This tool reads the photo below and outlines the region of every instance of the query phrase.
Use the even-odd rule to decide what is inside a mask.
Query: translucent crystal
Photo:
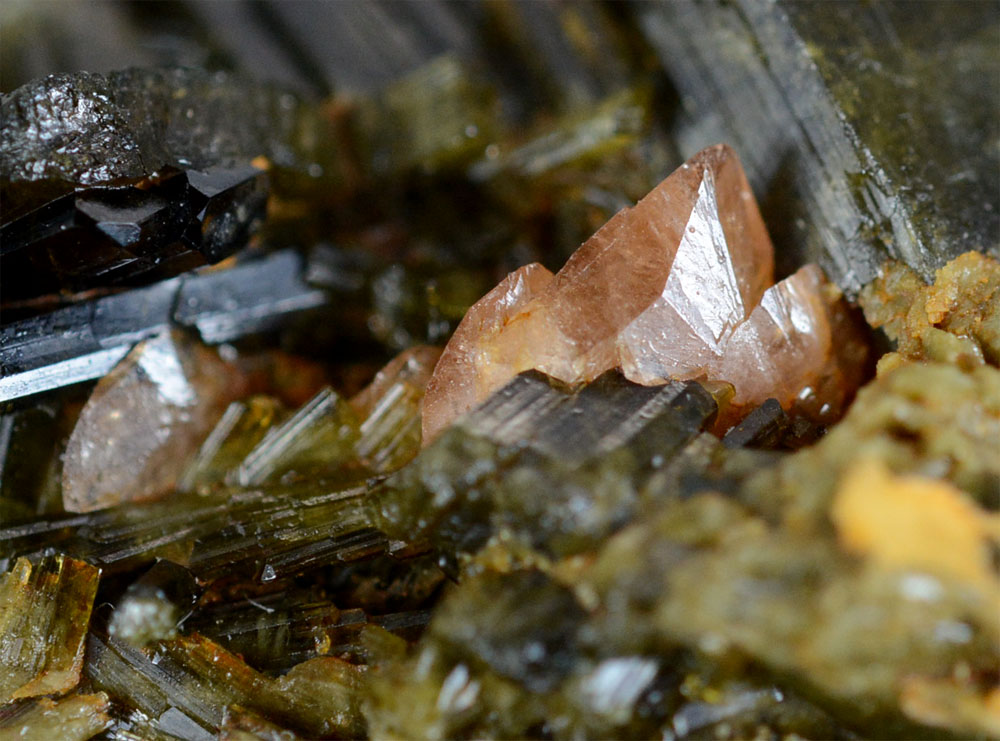
[[[199,449],[196,456],[179,481],[178,489],[182,491],[206,491],[224,482],[227,473],[236,468],[261,440],[270,428],[284,419],[288,413],[278,400],[265,396],[255,396],[245,401],[232,402]]]
[[[11,571],[0,576],[0,704],[16,699],[68,692],[78,684],[84,657],[84,641],[101,571],[86,563],[61,556],[49,556],[34,566],[26,559],[19,559]]]
[[[433,440],[448,423],[487,397],[491,391],[509,381],[520,370],[510,373],[508,368],[480,363],[479,358],[483,351],[482,343],[501,333],[512,318],[552,281],[552,273],[539,264],[533,263],[512,272],[497,286],[471,307],[445,348],[431,378],[428,382],[423,404],[423,437],[425,444]]]
[[[85,405],[67,445],[62,478],[64,508],[70,512],[86,512],[123,502],[154,498],[172,489],[188,460],[227,405],[242,390],[239,375],[212,352],[176,335],[164,334],[139,344],[112,372],[101,380]]]
[[[299,664],[284,676],[274,679],[258,673],[239,658],[208,639],[196,635],[162,642],[150,653],[139,651],[116,639],[92,633],[88,645],[87,673],[92,681],[125,707],[139,711],[151,720],[157,731],[186,738],[204,736],[204,731],[217,732],[222,725],[226,707],[236,705],[251,710],[313,738],[331,735],[357,737],[361,731],[361,719],[356,700],[362,672],[356,667],[331,657],[321,657]]]
[[[787,409],[796,407],[832,421],[859,381],[866,348],[853,333],[836,291],[827,287],[819,269],[810,265],[773,287],[773,248],[737,157],[727,146],[721,144],[696,154],[632,208],[621,211],[585,242],[554,277],[540,265],[529,265],[513,273],[471,309],[446,348],[428,386],[424,407],[424,441],[429,443],[446,426],[523,370],[534,368],[567,383],[589,382],[605,371],[620,365],[627,379],[646,385],[658,385],[673,379],[707,378],[733,383],[736,396],[717,424],[730,425],[753,407],[774,396]],[[846,336],[834,339],[835,328]]]
[[[0,739],[60,739],[64,741],[83,741],[99,734],[112,724],[109,716],[110,704],[106,695],[100,692],[93,694],[73,694],[55,701],[47,697],[19,706],[7,706],[0,710]]]
[[[260,442],[245,458],[236,472],[236,479],[242,487],[279,479],[283,474],[300,475],[329,473],[353,458],[354,444],[359,434],[357,418],[349,404],[331,389],[327,388],[322,390],[286,421],[270,429]]]
[[[349,401],[361,422],[359,430],[360,436],[355,447],[357,454],[374,473],[385,473],[398,468],[407,462],[419,451],[421,436],[420,408],[427,382],[441,353],[440,349],[427,346],[417,346],[400,354],[381,369],[370,384]]]

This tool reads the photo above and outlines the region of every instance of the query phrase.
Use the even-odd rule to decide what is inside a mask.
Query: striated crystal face
[[[429,442],[455,418],[475,406],[518,373],[533,368],[568,383],[586,382],[617,366],[630,381],[654,386],[675,379],[706,378],[730,382],[736,387],[731,408],[721,415],[718,425],[732,424],[748,409],[771,398],[821,419],[833,419],[859,380],[865,355],[864,344],[852,331],[846,308],[816,266],[808,266],[773,286],[773,248],[738,158],[729,147],[720,144],[697,153],[631,209],[622,210],[580,247],[555,277],[537,263],[516,270],[471,309],[444,351],[428,387],[424,405],[424,441]],[[834,326],[846,333],[836,348]]]

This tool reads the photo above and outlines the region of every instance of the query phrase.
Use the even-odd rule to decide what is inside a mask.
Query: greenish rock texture
[[[1000,155],[995,144],[1000,133],[995,102],[1000,96],[1000,9],[993,3],[928,3],[916,14],[908,3],[834,4],[788,1],[769,3],[710,1],[693,3],[637,4],[634,9],[640,26],[681,97],[681,107],[673,128],[682,151],[689,154],[717,141],[726,141],[739,151],[777,245],[779,269],[816,260],[843,289],[853,295],[871,280],[888,256],[904,262],[926,280],[947,261],[968,250],[999,251],[1000,216],[995,200]]]
[[[167,1],[162,3],[0,4],[0,114],[0,665],[0,739],[155,741],[460,738],[729,740],[1000,739],[1000,513],[1000,276],[997,193],[1000,8],[995,2],[672,2],[308,3]],[[604,224],[645,196],[696,149],[730,145],[753,181],[723,211],[757,200],[775,244],[779,280],[807,269],[823,302],[840,301],[836,323],[813,325],[797,309],[797,286],[749,302],[787,320],[756,325],[762,354],[746,356],[763,389],[734,419],[737,387],[696,373],[631,383],[612,361],[572,386],[535,371],[508,375],[424,438],[434,398],[471,380],[461,361],[449,384],[430,381],[457,324],[474,334],[527,320],[505,313],[524,284],[481,313],[467,311],[508,273],[533,262],[554,269]],[[857,364],[842,409],[797,415],[799,403],[820,406],[837,374],[781,400],[777,355],[827,331],[834,354]],[[598,323],[641,297],[620,287],[643,268],[625,229],[591,245],[621,271],[590,271],[573,322]],[[684,283],[703,315],[725,309],[718,250],[686,262]],[[489,348],[506,364],[574,337],[527,333],[523,348]],[[651,318],[648,337],[670,344],[672,333]],[[685,238],[702,222],[686,215],[675,230]],[[676,193],[653,202],[673,220]]]

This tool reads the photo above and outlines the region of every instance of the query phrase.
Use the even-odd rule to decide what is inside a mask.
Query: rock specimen
[[[936,5],[902,20],[898,5],[855,4],[819,11],[791,0],[659,4],[547,3],[296,4],[263,2],[156,6],[141,14],[92,3],[87,48],[121,12],[173,40],[195,25],[193,65],[259,70],[276,57],[337,81],[338,98],[316,108],[204,71],[57,75],[0,100],[5,123],[0,181],[0,223],[18,218],[33,192],[68,185],[76,205],[173,161],[182,171],[267,155],[274,215],[258,237],[267,257],[112,295],[43,297],[1,307],[0,399],[104,375],[137,344],[186,327],[210,345],[269,330],[223,351],[250,379],[210,432],[195,408],[155,400],[164,377],[203,393],[229,377],[173,374],[192,348],[128,358],[88,404],[67,464],[116,483],[114,496],[183,467],[172,496],[62,513],[63,449],[91,386],[0,404],[0,574],[0,688],[27,696],[0,703],[0,738],[375,738],[714,739],[998,738],[1000,394],[996,263],[974,254],[943,268],[934,287],[919,285],[944,252],[995,244],[981,239],[1000,211],[980,186],[996,161],[993,110],[963,102],[994,85],[996,23],[968,24],[997,11],[952,7],[953,26]],[[647,194],[685,154],[717,140],[739,145],[764,219],[725,149],[709,169],[689,168],[637,207],[620,214],[555,277],[537,266],[516,273],[469,316],[474,362],[454,378],[502,384],[421,450],[421,390],[439,359],[431,344],[449,335],[475,300],[518,264],[559,264],[614,214]],[[847,293],[885,253],[904,258],[861,295],[864,308],[894,348],[841,421],[830,425],[854,347],[836,293],[802,257],[816,258]],[[447,47],[459,52],[362,103],[344,67],[372,65],[387,80]],[[156,213],[148,220],[98,222],[145,247],[177,235]],[[673,17],[683,53],[666,54],[650,18]],[[42,63],[52,41],[19,26],[15,41]],[[673,111],[670,84],[648,84],[658,50],[685,107]],[[287,321],[316,302],[334,306],[333,321]],[[108,70],[117,64],[77,64],[72,33],[58,67]],[[774,230],[779,287],[773,279],[762,219]],[[406,351],[355,396],[390,348]],[[80,12],[60,6],[54,13],[67,29]],[[723,437],[715,435],[735,411],[747,415]],[[80,235],[100,254],[104,230]],[[918,27],[944,43],[913,43]],[[215,211],[222,235],[234,222]]]
[[[739,161],[729,147],[719,144],[694,156],[631,209],[622,210],[577,251],[555,277],[537,263],[516,270],[470,310],[446,348],[429,383],[424,405],[424,441],[432,441],[442,429],[521,371],[534,368],[569,384],[589,381],[618,365],[629,380],[648,385],[701,377],[732,382],[736,392],[724,421],[739,419],[739,410],[775,396],[786,409],[798,404],[814,418],[833,420],[860,381],[866,350],[834,288],[826,284],[818,268],[809,265],[772,287],[773,249]]]

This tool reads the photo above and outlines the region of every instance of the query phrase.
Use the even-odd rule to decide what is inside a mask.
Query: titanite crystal
[[[478,404],[518,373],[533,368],[568,383],[586,382],[619,365],[628,379],[648,386],[674,379],[707,378],[732,382],[736,389],[732,409],[720,421],[731,424],[745,410],[774,396],[786,409],[807,402],[818,417],[834,415],[859,374],[851,371],[849,384],[839,368],[842,356],[855,369],[864,357],[863,344],[851,337],[842,351],[834,346],[832,326],[851,326],[837,293],[828,287],[818,267],[808,266],[773,287],[773,248],[738,158],[728,146],[719,145],[700,151],[632,208],[619,212],[579,249],[555,276],[536,263],[515,271],[470,310],[444,351],[428,387],[424,404],[424,441],[429,442],[456,417]]]
[[[243,393],[244,379],[213,352],[176,334],[166,333],[140,343],[97,385],[83,409],[67,444],[62,477],[63,505],[68,512],[87,512],[123,502],[154,498],[172,490],[186,463],[231,400]]]

